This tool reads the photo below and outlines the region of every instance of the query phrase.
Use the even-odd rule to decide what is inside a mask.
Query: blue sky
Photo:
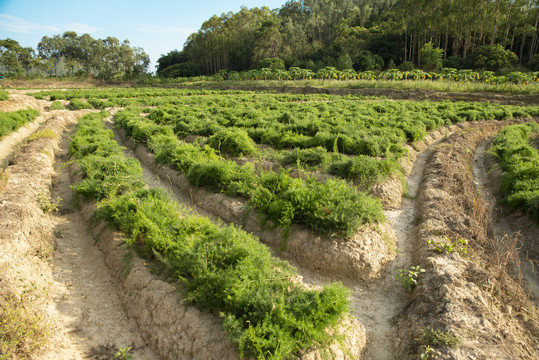
[[[189,34],[198,30],[204,21],[212,16],[232,11],[237,13],[243,5],[249,8],[267,6],[271,9],[280,8],[287,0],[188,0],[148,0],[144,1],[136,0],[48,0],[0,0],[0,39],[12,38],[25,47],[29,46],[35,49],[43,36],[50,36],[69,31],[75,31],[79,34],[88,33],[94,38],[116,37],[121,41],[128,39],[132,46],[142,47],[151,57],[153,71],[158,57],[174,49],[181,49]]]

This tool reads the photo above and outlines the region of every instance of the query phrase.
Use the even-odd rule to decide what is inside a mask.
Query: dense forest
[[[110,79],[115,77],[132,78],[148,71],[150,61],[149,57],[142,48],[131,46],[128,40],[121,42],[116,37],[108,37],[104,39],[94,39],[88,34],[79,35],[75,32],[69,31],[59,35],[55,35],[51,37],[43,36],[37,47],[37,51],[30,47],[22,47],[17,41],[10,39],[0,40],[0,69],[2,73],[7,74],[11,77],[48,76],[70,75],[89,76],[105,79]]]
[[[499,62],[498,67],[527,67],[534,71],[539,62],[539,0],[295,0],[286,2],[280,9],[271,10],[267,7],[250,9],[243,7],[239,12],[216,15],[205,21],[197,32],[190,35],[182,50],[174,50],[159,58],[157,74],[165,77],[192,76],[215,73],[223,69],[240,71],[268,65],[305,68],[315,71],[326,66],[333,66],[339,69],[353,68],[360,71],[392,68],[400,65],[422,67],[422,50],[427,44],[440,53],[443,60],[443,66],[455,68],[484,68],[485,58],[495,53],[508,60]]]

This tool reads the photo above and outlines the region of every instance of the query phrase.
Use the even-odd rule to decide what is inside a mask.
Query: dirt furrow
[[[509,212],[503,206],[495,209],[493,214],[495,221],[492,221],[492,229],[495,235],[499,239],[514,236],[513,234],[517,234],[521,237],[522,247],[520,251],[521,267],[523,282],[523,286],[531,293],[536,304],[539,304],[539,277],[537,269],[538,261],[537,254],[532,252],[528,254],[528,250],[539,237],[539,226],[526,216],[526,215],[514,210]],[[493,138],[487,138],[480,143],[477,148],[474,157],[474,168],[473,166],[474,179],[479,192],[489,201],[496,204],[497,200],[495,195],[500,181],[501,174],[492,155],[485,153],[491,146]]]
[[[135,358],[146,359],[159,359],[147,345],[140,334],[136,323],[129,320],[118,295],[115,283],[105,262],[103,254],[97,247],[93,238],[89,235],[87,223],[83,220],[79,211],[75,210],[72,199],[73,193],[70,187],[70,175],[67,166],[69,158],[68,152],[69,138],[65,136],[55,164],[56,176],[53,181],[51,196],[53,200],[61,199],[58,211],[52,218],[55,238],[54,267],[53,273],[56,280],[56,286],[50,291],[60,316],[58,321],[62,322],[72,342],[77,350],[76,354],[61,354],[61,358],[111,359],[121,349],[132,347],[131,353]]]

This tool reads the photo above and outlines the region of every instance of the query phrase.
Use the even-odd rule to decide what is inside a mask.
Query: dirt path
[[[516,233],[520,233],[523,242],[531,242],[535,240],[539,237],[539,228],[537,224],[528,219],[526,215],[520,216],[514,211],[509,214],[503,214],[503,209],[497,208],[494,215],[495,219],[492,223],[493,231],[498,239],[503,239],[505,235],[510,236]],[[481,194],[489,201],[496,203],[496,198],[494,194],[496,193],[497,181],[493,181],[493,176],[488,176],[493,164],[487,160],[486,150],[491,146],[492,138],[489,138],[482,141],[477,147],[474,157],[474,165],[473,169],[475,182]],[[539,302],[539,273],[537,269],[537,259],[530,260],[523,248],[520,253],[522,269],[523,287],[529,289],[537,305]]]
[[[102,252],[95,246],[95,242],[88,233],[88,229],[79,212],[74,209],[71,199],[73,195],[70,185],[70,176],[67,168],[69,139],[67,135],[62,142],[55,166],[57,175],[53,180],[51,199],[61,198],[59,209],[52,218],[55,237],[54,267],[53,272],[56,282],[50,291],[60,318],[57,320],[68,333],[62,335],[68,337],[70,345],[43,358],[82,359],[111,359],[121,349],[130,346],[135,359],[159,359],[149,348],[139,333],[136,324],[129,320],[117,295],[115,283],[104,260]]]

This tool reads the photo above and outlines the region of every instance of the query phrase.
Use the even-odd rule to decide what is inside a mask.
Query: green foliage
[[[166,162],[184,172],[192,185],[207,187],[215,191],[223,191],[248,198],[252,206],[265,214],[285,231],[292,223],[303,224],[322,234],[331,234],[347,238],[353,235],[362,224],[384,220],[382,208],[379,201],[355,189],[342,180],[331,180],[323,183],[310,179],[304,180],[291,178],[286,172],[257,174],[252,166],[247,164],[242,166],[220,157],[198,145],[186,143],[175,138],[169,134],[164,134],[158,129],[167,127],[167,125],[158,125],[147,119],[135,116],[129,112],[118,112],[115,117],[116,123],[126,126],[128,134],[147,140],[150,149],[155,152],[157,161]],[[231,134],[237,134],[238,130],[232,129]],[[140,133],[136,133],[134,129],[139,129]]]
[[[285,65],[282,59],[278,58],[266,58],[268,59],[261,60],[257,65],[257,69],[262,69],[264,68],[271,69],[286,70]]]
[[[483,45],[473,50],[467,58],[467,60],[472,67],[494,71],[504,68],[516,65],[518,61],[517,55],[510,51],[504,49],[501,45],[498,44],[494,45]]]
[[[410,61],[406,61],[402,63],[401,63],[398,68],[401,72],[405,72],[414,70],[414,66],[412,62]]]
[[[0,91],[0,101],[9,100],[9,93],[7,91],[1,90]]]
[[[215,149],[222,153],[228,153],[235,156],[249,155],[255,153],[256,149],[254,143],[245,130],[236,128],[227,128],[218,131],[208,139],[207,144],[214,149]]]
[[[376,184],[380,183],[388,178],[393,174],[400,175],[400,169],[396,162],[389,160],[383,160],[362,155],[346,160],[332,163],[329,169],[328,173],[347,179],[353,180],[360,188],[367,189]]]
[[[539,133],[539,124],[534,122],[509,126],[503,129],[494,140],[492,148],[490,150],[497,158],[502,168],[505,172],[502,180],[501,189],[505,200],[511,206],[523,208],[526,211],[535,219],[539,220],[539,153],[533,144],[533,139],[536,139]]]
[[[413,266],[408,269],[399,269],[396,278],[398,280],[400,279],[403,287],[409,291],[411,291],[418,285],[418,281],[417,281],[419,274],[424,273],[426,269],[423,269],[419,266]]]
[[[54,101],[49,108],[49,110],[65,110],[65,108],[60,101]]]
[[[36,314],[33,309],[36,298],[35,289],[23,291],[20,297],[3,294],[0,300],[0,359],[4,360],[13,359],[20,359],[31,358],[34,353],[46,344],[49,334],[49,330],[43,318]]]
[[[526,66],[529,70],[537,72],[539,72],[539,54],[534,54],[536,55],[531,56],[529,61]]]
[[[438,48],[434,48],[433,44],[430,42],[424,44],[421,50],[421,58],[422,64],[424,69],[428,71],[438,70],[442,67],[443,49]]]
[[[69,106],[71,110],[94,109],[93,108],[93,106],[86,101],[79,99],[76,98],[71,100]]]
[[[0,137],[7,135],[16,130],[21,126],[29,122],[35,120],[39,115],[39,111],[32,109],[26,110],[21,110],[14,112],[0,112]]]
[[[348,309],[348,291],[340,284],[330,284],[319,290],[308,290],[291,281],[296,275],[293,268],[285,262],[272,257],[269,249],[252,236],[234,226],[216,225],[207,218],[195,215],[182,208],[161,191],[147,188],[143,183],[139,165],[123,158],[121,149],[114,141],[102,123],[100,114],[89,114],[80,120],[71,147],[72,153],[82,170],[83,180],[74,186],[80,194],[88,195],[87,187],[81,185],[88,181],[93,185],[93,192],[99,201],[97,217],[109,221],[126,234],[126,241],[132,244],[141,244],[145,254],[162,262],[184,288],[187,301],[196,304],[199,308],[218,313],[224,318],[223,326],[230,340],[236,344],[241,357],[273,359],[287,359],[315,346],[326,346],[333,340],[332,331]],[[172,139],[166,135],[158,134],[149,138],[149,145],[157,141],[156,149],[173,148]],[[115,164],[95,170],[95,164],[103,164],[112,157]]]

